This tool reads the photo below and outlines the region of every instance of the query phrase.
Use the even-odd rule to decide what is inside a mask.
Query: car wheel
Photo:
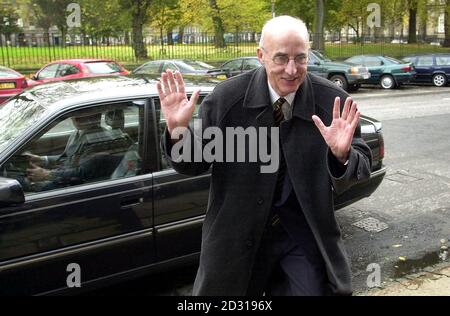
[[[335,84],[343,89],[343,90],[347,91],[348,89],[348,83],[345,77],[341,75],[333,75],[329,80],[333,82]]]
[[[382,88],[387,89],[391,89],[395,88],[395,82],[394,78],[390,75],[383,75],[380,81]]]
[[[443,74],[435,74],[432,79],[434,85],[438,87],[442,87],[446,85],[447,83],[447,77]]]

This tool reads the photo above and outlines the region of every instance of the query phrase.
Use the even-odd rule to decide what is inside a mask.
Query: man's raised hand
[[[157,89],[159,96],[161,105],[161,109],[167,124],[168,131],[171,134],[174,129],[178,127],[188,127],[190,121],[199,97],[200,90],[196,90],[192,95],[190,99],[188,99],[185,91],[185,84],[181,74],[177,70],[174,74],[171,70],[167,70],[166,72],[162,73],[160,82],[157,83]]]
[[[350,148],[355,130],[359,122],[360,113],[357,109],[357,104],[349,97],[346,99],[341,116],[340,111],[340,98],[336,96],[333,111],[333,119],[331,125],[327,127],[318,116],[314,115],[312,118],[315,124],[319,130],[330,149],[335,156],[342,164],[348,159]]]

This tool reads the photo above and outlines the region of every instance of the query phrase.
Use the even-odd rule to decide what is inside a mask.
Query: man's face
[[[298,32],[292,30],[284,33],[275,35],[270,33],[264,36],[264,48],[258,48],[258,58],[265,67],[269,82],[272,87],[279,95],[283,97],[293,92],[297,91],[300,86],[304,81],[307,73],[307,61],[309,44],[300,36]],[[300,60],[299,56],[306,57],[301,64],[296,63],[294,59]],[[286,64],[279,64],[281,60],[286,59],[286,57],[290,58]]]

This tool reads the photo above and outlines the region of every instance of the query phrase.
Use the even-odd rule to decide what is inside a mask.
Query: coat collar
[[[270,97],[267,79],[267,75],[264,67],[259,67],[252,75],[244,97],[243,108],[265,108],[269,110],[271,109]],[[308,73],[304,82],[297,91],[294,104],[293,115],[308,121],[312,121],[312,115],[316,114],[316,109],[311,78]]]

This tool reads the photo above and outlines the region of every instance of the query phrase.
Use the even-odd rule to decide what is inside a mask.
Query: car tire
[[[442,87],[446,85],[447,83],[447,78],[445,74],[435,74],[432,79],[433,84],[437,87]]]
[[[344,76],[340,75],[334,75],[329,78],[329,80],[332,82],[343,89],[343,90],[348,91],[348,84],[347,80]]]
[[[384,89],[393,89],[397,86],[396,85],[394,78],[390,75],[383,75],[380,80],[381,87]]]

